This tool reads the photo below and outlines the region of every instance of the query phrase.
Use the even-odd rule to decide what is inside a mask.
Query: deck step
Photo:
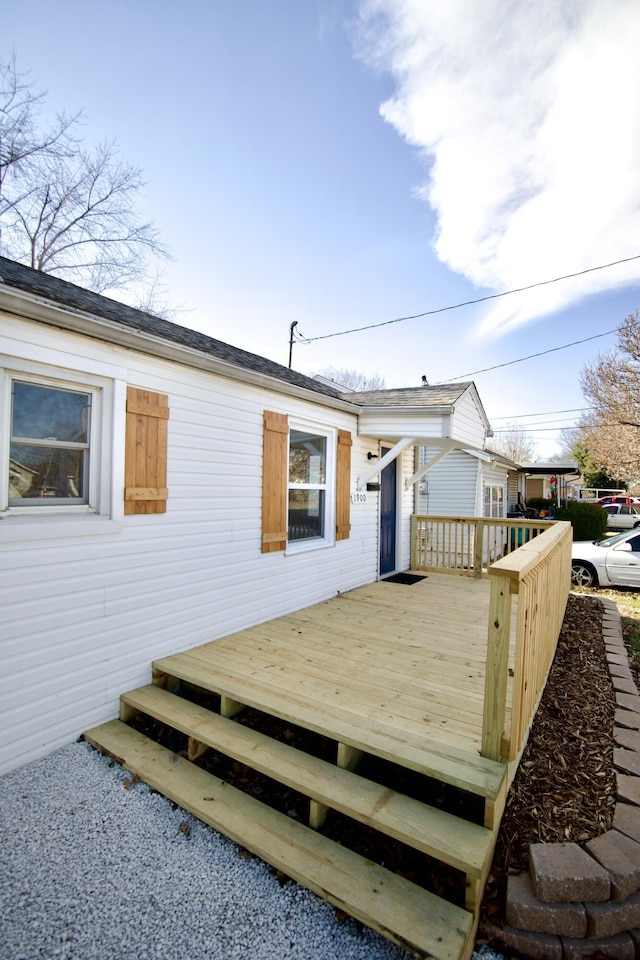
[[[469,885],[487,872],[493,853],[493,833],[485,828],[411,798],[226,718],[153,685],[149,685],[121,695],[123,720],[138,711],[174,728],[201,744],[205,744],[330,808],[338,811],[465,873]]]
[[[458,960],[469,955],[472,947],[473,918],[471,914],[373,863],[241,792],[134,730],[118,719],[86,732],[85,739],[95,747],[113,757],[151,786],[209,825],[223,833],[290,877],[411,952],[444,960]]]
[[[180,653],[153,662],[154,679],[160,686],[163,676],[183,681],[272,715],[386,760],[398,763],[408,768],[484,798],[492,804],[500,805],[506,795],[506,769],[504,765],[427,739],[409,735],[404,731],[401,737],[397,730],[375,721],[324,703],[296,697],[295,691],[284,691],[268,682],[221,669],[197,657],[197,649],[186,654]]]

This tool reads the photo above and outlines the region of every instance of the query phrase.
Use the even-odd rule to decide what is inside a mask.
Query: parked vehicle
[[[618,495],[612,495],[603,497],[595,501],[598,505],[604,506],[610,504],[640,504],[640,498]]]
[[[622,529],[627,530],[640,526],[640,505],[630,504],[608,504],[603,507],[608,515],[607,526],[613,529]]]
[[[572,585],[587,587],[610,586],[640,587],[640,529],[627,532],[623,532],[608,538],[591,542],[573,542],[572,547]]]

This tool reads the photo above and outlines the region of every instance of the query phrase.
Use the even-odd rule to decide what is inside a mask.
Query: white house
[[[1,629],[0,773],[47,753],[117,714],[119,693],[149,681],[150,660],[202,643],[320,601],[409,566],[410,515],[419,507],[417,487],[439,463],[483,462],[488,423],[473,383],[349,394],[247,352],[0,258],[0,576]],[[450,488],[448,514],[458,509]],[[483,505],[475,486],[474,509]]]

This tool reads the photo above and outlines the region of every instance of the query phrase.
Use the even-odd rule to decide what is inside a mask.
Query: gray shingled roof
[[[61,279],[0,256],[0,288],[9,287],[43,299],[67,310],[76,311],[109,321],[121,327],[149,334],[169,342],[185,346],[243,369],[255,372],[306,389],[323,396],[346,401],[355,405],[394,408],[439,407],[453,404],[471,384],[467,382],[437,386],[428,386],[360,392],[344,392],[339,386],[310,377],[272,361],[201,333],[144,312],[80,287]]]
[[[340,390],[272,361],[198,332],[157,317],[84,289],[66,281],[7,259],[0,256],[0,283],[47,300],[64,308],[89,314],[136,331],[141,331],[190,348],[242,368],[283,381],[331,398],[346,399]]]
[[[462,382],[453,384],[433,385],[424,385],[416,387],[366,391],[342,395],[344,399],[351,399],[361,405],[367,407],[407,408],[448,406],[453,405],[458,398],[471,386],[473,382]]]

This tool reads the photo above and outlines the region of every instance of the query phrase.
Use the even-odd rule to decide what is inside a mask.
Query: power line
[[[553,424],[559,424],[562,426],[567,426],[567,422],[565,418],[557,420],[541,420],[537,422],[522,426],[517,424],[514,429],[508,426],[494,429],[494,433],[508,433],[530,431],[538,428],[549,427],[553,428]]]
[[[581,412],[588,408],[582,407],[584,408],[572,408],[560,410],[546,411],[538,413],[530,414],[517,415],[497,417],[490,418],[492,422],[500,420],[516,420],[533,417],[560,414],[565,413]]]
[[[524,428],[521,432],[535,437],[538,433],[547,432],[558,432],[562,430],[587,429],[596,429],[600,431],[610,429],[617,429],[623,425],[616,423],[586,423],[584,424],[568,424],[564,426],[546,427],[540,427],[532,426],[528,429]],[[498,430],[493,431],[495,434],[500,433],[508,433],[508,430]]]
[[[625,263],[640,259],[640,254],[572,273],[494,294],[438,308],[413,315],[406,316],[360,327],[314,337],[306,337],[296,330],[295,335],[298,342],[309,344],[316,341],[381,327],[437,314],[489,301],[554,283],[584,275]]]
[[[529,428],[519,431],[524,434],[530,434],[534,435],[540,432],[555,432],[566,429],[575,429],[577,425],[575,424],[569,424],[561,425],[554,426],[537,426],[533,425]],[[494,434],[509,434],[511,431],[498,429],[493,431]]]
[[[577,345],[612,334],[617,332],[617,327],[616,329],[566,344],[555,348],[551,348],[541,352],[532,354],[527,356],[495,365],[458,376],[442,381],[437,385],[445,384],[471,377],[481,373],[488,372],[541,356],[560,351],[568,348]]]

